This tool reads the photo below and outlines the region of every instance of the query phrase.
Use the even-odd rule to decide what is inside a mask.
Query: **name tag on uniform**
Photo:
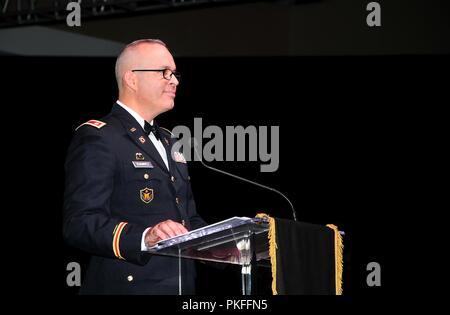
[[[153,164],[149,161],[132,161],[133,164],[135,168],[154,168]]]

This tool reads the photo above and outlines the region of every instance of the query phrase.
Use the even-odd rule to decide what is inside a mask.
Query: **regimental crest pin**
[[[153,189],[147,188],[147,187],[145,188],[140,190],[140,196],[141,200],[145,203],[149,203],[153,200],[154,196],[154,194]]]
[[[140,138],[139,136],[139,141],[143,144],[147,141],[145,139],[142,135]]]
[[[135,126],[134,128],[133,126],[130,130],[131,132],[135,132],[136,130]]]
[[[135,154],[135,156],[136,160],[140,161],[145,160],[144,155],[141,153],[139,152]]]

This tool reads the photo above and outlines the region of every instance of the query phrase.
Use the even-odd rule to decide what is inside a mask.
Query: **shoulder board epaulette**
[[[106,125],[106,123],[98,120],[90,120],[78,126],[75,130],[77,130],[84,125],[89,125],[93,127],[95,127],[99,129]]]
[[[168,132],[172,137],[176,137],[175,136],[171,131],[166,128],[162,127],[159,127],[159,128],[164,130]]]

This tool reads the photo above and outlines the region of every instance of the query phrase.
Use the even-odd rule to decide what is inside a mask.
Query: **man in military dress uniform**
[[[158,40],[139,40],[127,45],[116,60],[116,74],[119,90],[119,97],[110,114],[99,120],[89,120],[78,127],[68,151],[65,167],[66,174],[65,185],[63,234],[68,244],[90,253],[92,257],[80,290],[81,294],[179,294],[179,263],[177,258],[151,255],[144,251],[159,241],[207,225],[197,213],[190,183],[186,161],[181,152],[171,152],[175,141],[170,132],[157,126],[154,117],[173,108],[179,77],[173,57],[163,42]],[[195,269],[192,261],[182,259],[181,270],[182,294],[194,294]]]

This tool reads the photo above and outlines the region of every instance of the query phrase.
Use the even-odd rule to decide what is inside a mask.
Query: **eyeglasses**
[[[169,80],[171,79],[173,75],[174,75],[179,82],[181,79],[181,75],[179,72],[170,70],[171,69],[135,69],[130,71],[135,72],[145,72],[149,71],[158,72],[162,72],[164,79]]]

